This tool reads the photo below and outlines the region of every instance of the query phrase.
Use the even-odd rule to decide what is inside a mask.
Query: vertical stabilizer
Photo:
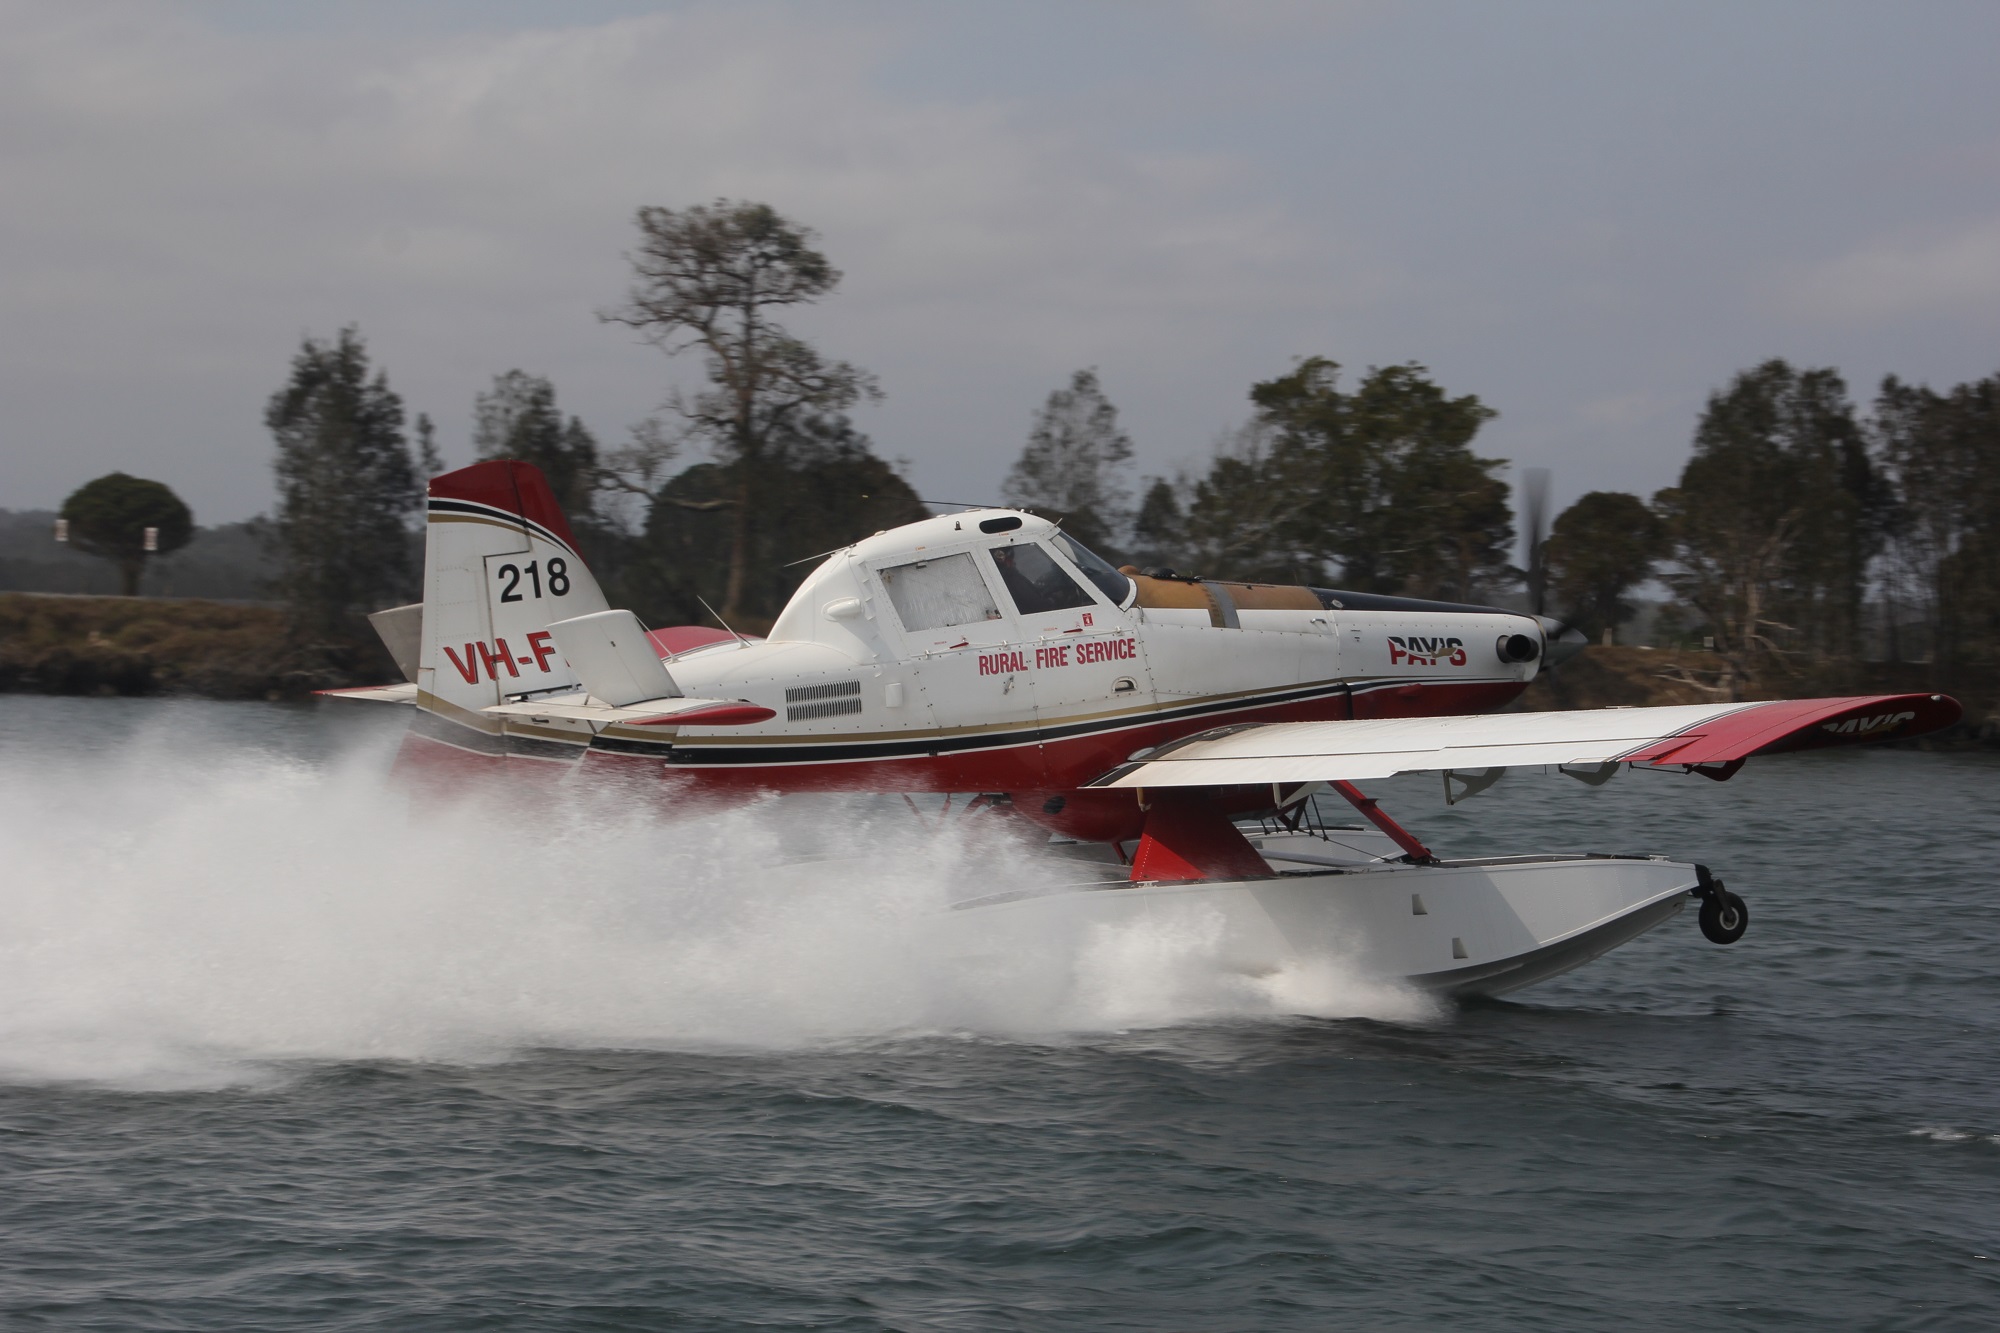
[[[447,714],[483,709],[509,697],[577,686],[578,680],[556,647],[548,624],[606,610],[607,602],[578,552],[568,524],[540,469],[517,460],[484,461],[432,479],[428,493],[421,653],[418,664],[419,704]]]

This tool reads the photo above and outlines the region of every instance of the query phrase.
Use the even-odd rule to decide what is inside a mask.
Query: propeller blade
[[[1546,573],[1543,557],[1543,549],[1546,535],[1546,517],[1550,472],[1547,468],[1523,468],[1521,474],[1523,509],[1522,515],[1526,541],[1526,588],[1532,613],[1539,617],[1546,613]]]
[[[1545,641],[1541,670],[1550,670],[1581,653],[1589,644],[1589,639],[1581,630],[1553,617],[1539,614],[1536,618],[1542,627]]]

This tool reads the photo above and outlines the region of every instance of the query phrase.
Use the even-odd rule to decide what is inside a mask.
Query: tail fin
[[[601,590],[579,554],[570,527],[540,469],[524,462],[496,459],[435,477],[429,484],[421,639],[417,676],[420,704],[440,711],[477,710],[500,703],[506,697],[574,687],[579,683],[547,629],[550,623],[609,609]]]

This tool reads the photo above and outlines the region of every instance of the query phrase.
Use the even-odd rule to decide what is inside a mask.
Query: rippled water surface
[[[969,987],[926,941],[945,879],[1031,879],[1033,868],[993,845],[931,835],[894,810],[805,801],[669,823],[558,794],[416,814],[384,780],[404,718],[392,709],[0,697],[0,1329],[1200,1328],[1944,1329],[2000,1327],[2000,760],[1988,755],[1857,752],[1756,762],[1728,784],[1630,773],[1602,788],[1527,774],[1447,810],[1433,778],[1379,783],[1385,802],[1441,851],[1654,850],[1708,862],[1751,904],[1750,934],[1728,950],[1702,941],[1691,915],[1513,1002],[1453,1008],[1349,977],[1273,987],[1214,973],[1194,943],[1052,939],[1012,985]],[[770,869],[804,846],[833,854],[805,875]]]

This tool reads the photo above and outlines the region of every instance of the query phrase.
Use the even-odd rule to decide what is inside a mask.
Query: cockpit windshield
[[[1021,615],[1033,615],[1091,605],[1089,595],[1038,543],[1028,542],[992,548],[989,553]]]
[[[1105,560],[1071,537],[1059,530],[1053,535],[1060,548],[1089,580],[1103,592],[1114,605],[1122,607],[1132,587],[1129,579]]]

